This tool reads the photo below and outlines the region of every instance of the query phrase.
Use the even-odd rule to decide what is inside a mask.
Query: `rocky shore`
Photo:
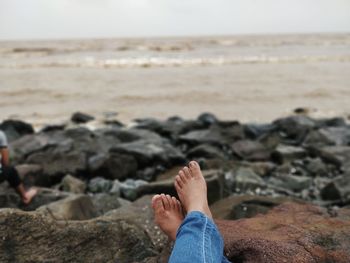
[[[148,119],[139,119],[127,126],[117,120],[107,120],[103,127],[90,130],[86,124],[94,118],[83,113],[75,113],[67,124],[47,126],[35,132],[32,125],[18,120],[5,120],[0,125],[0,129],[6,133],[10,142],[11,161],[16,167],[27,186],[36,186],[41,190],[30,205],[24,207],[15,193],[5,182],[0,185],[0,262],[166,262],[172,245],[154,224],[149,199],[156,193],[176,194],[172,181],[178,170],[190,160],[195,159],[200,163],[208,184],[208,196],[213,214],[225,240],[225,252],[232,262],[350,262],[350,126],[343,118],[313,119],[301,113],[265,124],[241,123],[237,121],[221,121],[212,114],[204,113],[194,120],[185,120],[180,117],[173,117],[166,120]]]

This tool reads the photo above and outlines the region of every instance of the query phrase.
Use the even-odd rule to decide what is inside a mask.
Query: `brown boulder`
[[[225,240],[225,249],[227,257],[233,262],[262,263],[266,262],[271,263],[291,262],[306,263],[321,263],[332,262],[343,263],[350,262],[350,227],[349,212],[345,209],[341,209],[339,213],[340,217],[332,217],[327,213],[326,209],[311,205],[304,205],[293,203],[287,203],[276,207],[271,210],[265,215],[259,215],[253,218],[236,220],[237,221],[226,221],[218,220],[216,222]]]
[[[84,221],[57,221],[49,217],[36,212],[25,212],[15,209],[0,209],[0,230],[1,234],[0,243],[0,262],[79,262],[104,262],[115,263],[146,262],[157,254],[149,237],[141,227],[126,220],[121,220],[110,221],[100,218]]]

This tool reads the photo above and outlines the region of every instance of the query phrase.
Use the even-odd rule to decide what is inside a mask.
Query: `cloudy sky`
[[[0,40],[15,39],[85,38],[98,37],[126,37],[149,36],[173,36],[230,34],[273,33],[316,32],[350,32],[350,0],[0,0]]]

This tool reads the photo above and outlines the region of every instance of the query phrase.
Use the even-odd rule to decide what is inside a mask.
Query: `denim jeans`
[[[223,240],[214,222],[202,213],[197,211],[193,211],[188,214],[182,223],[178,230],[174,247],[169,260],[169,263],[230,263],[223,254],[224,250],[224,245]]]

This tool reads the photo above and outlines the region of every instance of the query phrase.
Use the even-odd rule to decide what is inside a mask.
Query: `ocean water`
[[[37,127],[50,123],[57,123],[67,120],[74,111],[82,111],[95,115],[99,121],[112,116],[126,122],[135,118],[154,117],[163,119],[175,115],[192,118],[205,111],[213,112],[223,119],[237,119],[242,121],[265,122],[289,114],[297,107],[306,107],[312,115],[317,117],[342,116],[347,117],[350,112],[350,34],[314,34],[312,35],[277,35],[245,36],[130,39],[103,39],[0,42],[0,119],[18,118],[33,122]]]

